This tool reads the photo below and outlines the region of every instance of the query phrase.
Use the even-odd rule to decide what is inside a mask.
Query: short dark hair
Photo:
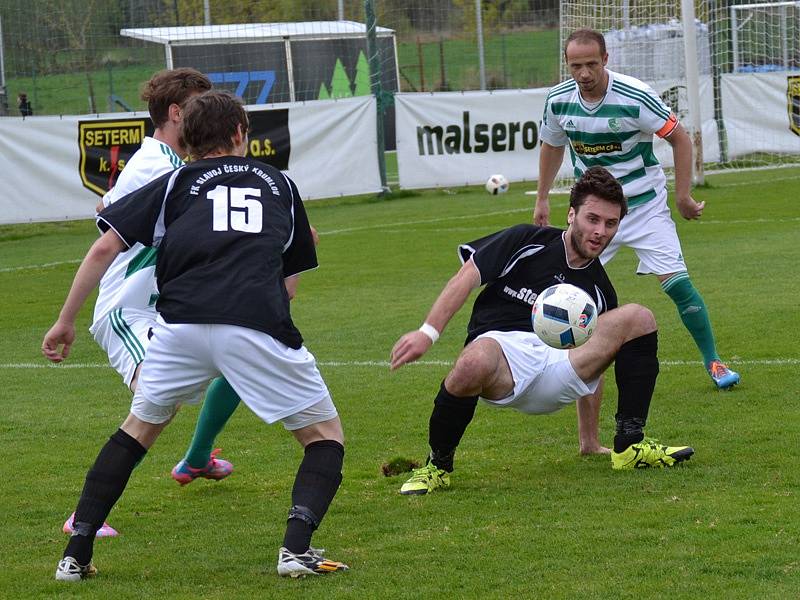
[[[163,70],[156,73],[142,88],[141,99],[147,102],[150,115],[155,127],[160,128],[167,122],[169,115],[169,107],[173,104],[183,106],[187,99],[194,94],[207,91],[212,88],[212,84],[208,77],[195,69],[189,68],[180,68],[169,70]]]
[[[621,184],[605,168],[598,166],[592,166],[586,170],[571,188],[570,199],[570,206],[577,212],[584,203],[588,195],[594,195],[606,201],[620,206],[620,219],[624,217],[628,211],[627,202]]]
[[[212,90],[191,98],[184,107],[180,129],[180,133],[192,158],[199,159],[215,151],[228,152],[233,150],[232,139],[240,125],[244,134],[249,129],[249,118],[241,100],[228,92]]]
[[[572,32],[565,42],[563,50],[564,52],[564,57],[566,58],[567,47],[572,41],[582,44],[588,44],[593,42],[599,45],[601,56],[607,54],[606,45],[604,37],[601,33],[595,30],[587,28],[581,28]]]

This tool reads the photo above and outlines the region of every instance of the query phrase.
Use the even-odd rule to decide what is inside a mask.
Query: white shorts
[[[245,404],[260,418],[268,423],[283,421],[286,429],[297,429],[334,418],[338,415],[328,390],[318,370],[313,356],[304,346],[296,350],[288,347],[265,333],[243,327],[219,324],[167,324],[159,316],[140,374],[131,409],[135,416],[149,423],[164,423],[173,415],[178,404],[197,403],[211,380],[223,375]]]
[[[149,332],[155,325],[156,312],[152,311],[147,311],[125,308],[119,308],[110,312],[102,319],[93,325],[90,330],[95,340],[107,354],[111,365],[122,377],[125,383],[129,388],[137,367],[143,360],[149,344]]]
[[[639,259],[637,273],[663,275],[687,271],[675,225],[667,203],[667,193],[664,189],[655,199],[634,208],[622,219],[618,232],[599,258],[604,265],[611,261],[621,246],[632,247]]]
[[[577,375],[568,358],[568,350],[559,350],[546,345],[533,333],[515,331],[511,332],[490,331],[480,335],[476,339],[489,338],[494,340],[500,345],[510,368],[514,382],[514,389],[511,395],[499,400],[482,399],[491,406],[515,409],[526,414],[545,414],[557,411],[581,397],[592,393],[597,389],[599,378],[587,383]]]

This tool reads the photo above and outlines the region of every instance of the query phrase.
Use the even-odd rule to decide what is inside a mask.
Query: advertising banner
[[[538,181],[539,142],[539,127],[549,88],[536,89],[457,93],[409,93],[396,95],[397,127],[397,150],[400,186],[409,189],[483,184],[491,174],[501,173],[510,181]],[[710,78],[706,77],[701,79],[704,156],[706,160],[716,160],[719,154],[710,87]],[[685,88],[670,82],[656,82],[653,87],[681,119],[688,109]],[[654,137],[654,152],[665,168],[673,165],[671,146],[663,140]],[[569,180],[573,175],[568,148],[557,179]]]
[[[67,220],[93,217],[100,197],[111,187],[146,135],[152,135],[152,125],[148,116],[142,112],[90,116],[0,118],[0,223]],[[376,108],[374,98],[366,96],[351,98],[278,105],[248,106],[251,125],[247,155],[285,171],[297,184],[303,199],[310,199],[377,192],[381,189],[377,157]]]
[[[728,139],[730,157],[736,157],[756,152],[800,154],[800,76],[795,72],[771,72],[773,73],[727,74],[722,77],[722,103]]]
[[[395,98],[396,118],[397,152],[400,186],[407,189],[483,184],[491,174],[502,173],[511,181],[532,181],[538,178],[539,142],[539,125],[547,95],[548,89],[508,90],[488,92],[398,94]],[[564,177],[569,175],[570,169],[565,166],[559,174]]]

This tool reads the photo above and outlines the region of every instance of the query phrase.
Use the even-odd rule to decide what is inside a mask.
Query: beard
[[[608,244],[603,245],[596,254],[592,254],[583,249],[582,243],[583,239],[574,229],[569,237],[569,241],[575,253],[582,258],[588,261],[596,258],[600,255],[607,245]]]

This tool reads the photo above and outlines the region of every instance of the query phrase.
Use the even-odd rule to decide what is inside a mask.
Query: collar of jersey
[[[580,270],[588,268],[594,261],[596,259],[591,259],[586,265],[579,267],[574,267],[570,264],[566,247],[566,231],[564,231],[561,237],[562,241],[562,245],[565,255],[565,261],[569,269],[574,270]]]
[[[578,86],[578,98],[582,108],[588,113],[593,113],[597,111],[604,103],[612,84],[612,72],[605,68],[605,72],[607,73],[608,77],[607,87],[603,96],[600,100],[593,108],[589,108],[586,104],[580,92],[580,88]]]

